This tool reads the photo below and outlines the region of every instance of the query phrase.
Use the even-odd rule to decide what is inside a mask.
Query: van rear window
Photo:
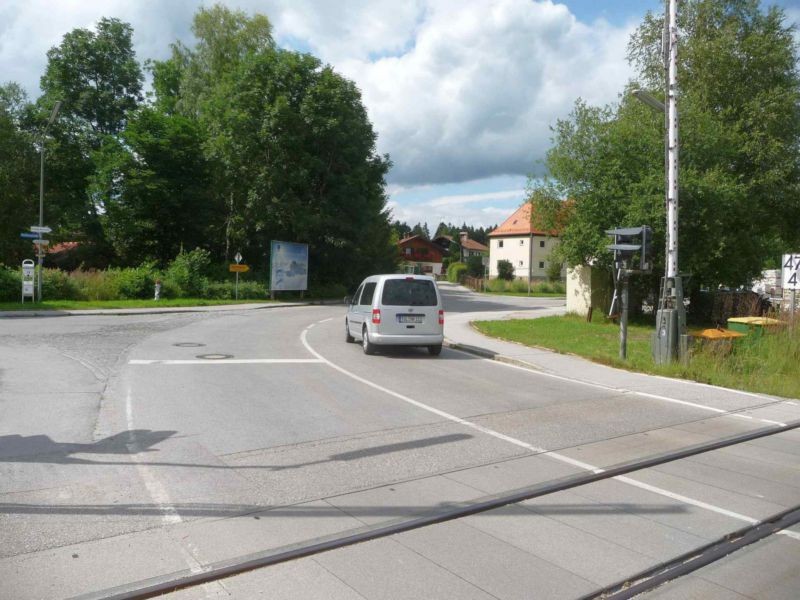
[[[431,280],[388,279],[384,283],[382,298],[382,304],[388,306],[433,306],[437,305],[437,299],[435,287]]]

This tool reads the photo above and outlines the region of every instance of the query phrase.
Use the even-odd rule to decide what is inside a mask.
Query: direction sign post
[[[800,289],[800,253],[795,253],[791,254],[784,254],[781,261],[782,269],[782,286],[783,290],[791,290],[792,294],[791,307],[791,314],[794,315],[796,308],[796,300],[797,290]]]
[[[236,278],[235,285],[235,299],[238,300],[238,290],[239,276],[239,272],[237,269],[235,277]],[[241,262],[242,258],[241,252],[237,252],[234,258],[235,258],[236,263],[238,266]]]
[[[230,271],[236,272],[235,279],[235,299],[238,300],[238,294],[239,272],[245,272],[249,270],[249,266],[240,264],[243,258],[240,252],[237,252],[234,258],[236,265],[230,265]]]

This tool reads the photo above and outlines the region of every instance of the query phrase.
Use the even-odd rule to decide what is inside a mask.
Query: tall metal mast
[[[668,103],[668,178],[667,201],[667,259],[666,278],[672,278],[678,277],[678,153],[679,149],[678,134],[677,89],[677,57],[678,45],[677,16],[677,0],[669,0],[668,46],[669,50],[667,97]]]

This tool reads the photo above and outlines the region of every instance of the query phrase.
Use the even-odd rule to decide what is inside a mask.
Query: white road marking
[[[500,365],[510,368],[531,372],[542,376],[614,392],[639,396],[687,406],[720,414],[726,416],[757,420],[764,423],[777,425],[785,427],[785,423],[771,420],[758,418],[729,411],[693,402],[655,394],[616,387],[558,375],[513,364],[484,357],[482,360],[493,364]],[[761,399],[769,399],[768,397],[748,394]],[[451,349],[458,352],[467,353],[463,350]]]
[[[329,317],[331,318],[327,318],[317,322],[319,323],[317,324],[321,324],[333,320],[333,317]]]
[[[210,364],[318,364],[324,362],[317,359],[182,359],[178,360],[164,359],[132,359],[127,363],[133,365],[187,365]]]
[[[393,397],[449,420],[520,447],[524,448],[536,454],[541,454],[572,466],[595,473],[603,473],[604,469],[572,458],[556,452],[551,452],[510,436],[461,418],[393,391],[347,370],[325,358],[311,347],[307,340],[308,328],[301,333],[300,339],[306,349],[324,363],[348,377]],[[614,480],[643,489],[662,496],[752,524],[759,523],[758,519],[737,513],[718,506],[675,493],[625,476],[616,476]],[[787,530],[776,532],[800,541],[800,534]],[[567,377],[553,376],[562,379],[569,380]],[[531,370],[520,367],[515,367],[527,371]],[[597,385],[596,387],[609,387]],[[506,365],[512,367],[516,365]]]
[[[175,508],[166,489],[146,464],[139,461],[134,461],[136,468],[152,500],[162,512],[162,520],[165,525],[174,525],[184,521]],[[187,565],[192,573],[198,573],[204,570],[203,566],[192,552],[197,550],[193,545],[188,549],[179,541],[175,541]],[[134,427],[131,392],[129,388],[126,397],[125,409],[127,430],[133,433]],[[132,443],[125,444],[132,455],[138,454],[142,449],[134,435]],[[208,598],[209,590],[204,585],[204,593]]]
[[[168,525],[182,522],[182,517],[177,513],[165,488],[150,470],[145,463],[136,460],[134,463],[154,503],[158,505],[163,513],[162,520]],[[126,395],[126,422],[129,433],[134,431],[134,425],[132,411],[132,401],[130,389]],[[136,454],[141,453],[142,449],[138,441],[132,432],[133,440],[126,445],[131,454]]]

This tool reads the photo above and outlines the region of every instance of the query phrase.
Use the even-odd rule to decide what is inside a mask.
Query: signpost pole
[[[239,274],[237,270],[236,274],[235,285],[235,299],[238,300],[238,292]]]
[[[628,312],[629,296],[629,280],[626,268],[620,269],[621,296],[620,337],[620,345],[619,356],[621,360],[626,360],[627,354]]]

